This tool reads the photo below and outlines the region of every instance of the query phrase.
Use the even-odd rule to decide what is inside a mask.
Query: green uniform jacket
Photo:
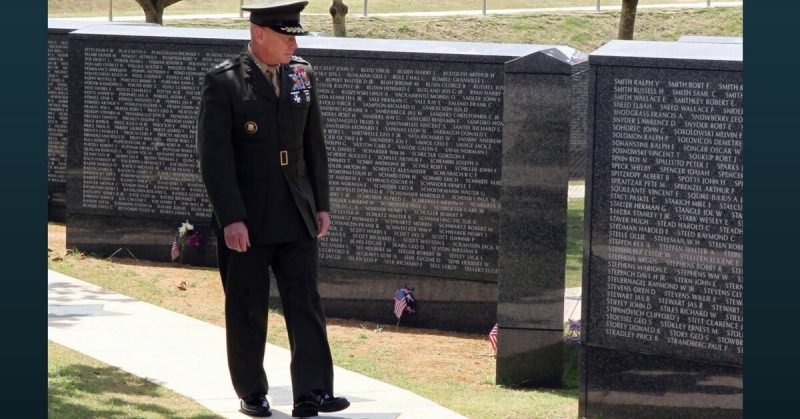
[[[216,224],[221,229],[234,222],[242,220],[247,224],[251,243],[273,243],[297,240],[317,234],[316,215],[317,211],[329,211],[329,194],[327,157],[323,137],[321,116],[314,75],[309,63],[297,57],[281,67],[280,98],[276,96],[271,85],[246,50],[239,57],[222,63],[206,74],[202,90],[196,138],[200,169],[214,213]]]

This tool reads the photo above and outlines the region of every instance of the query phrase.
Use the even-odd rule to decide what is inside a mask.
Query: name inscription
[[[329,154],[331,193],[334,221],[330,234],[322,243],[321,261],[332,266],[352,266],[367,264],[389,270],[443,273],[496,281],[500,180],[500,149],[502,138],[502,74],[489,65],[418,65],[413,68],[389,68],[367,61],[333,59],[316,66],[326,123],[325,132]]]
[[[674,348],[676,352],[686,349],[726,353],[740,360],[743,351],[742,328],[742,238],[743,224],[742,201],[742,83],[716,80],[700,81],[665,73],[665,78],[652,79],[618,76],[606,82],[613,94],[608,103],[610,147],[607,164],[607,211],[608,237],[605,298],[601,303],[604,314],[601,333],[608,337],[625,339],[631,344],[646,347],[654,342]]]

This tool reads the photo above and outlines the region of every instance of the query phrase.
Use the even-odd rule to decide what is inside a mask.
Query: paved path
[[[180,314],[115,293],[53,271],[48,271],[48,339],[190,397],[218,414],[228,418],[245,418],[238,411],[238,401],[233,391],[227,369],[224,329]],[[393,419],[447,419],[464,417],[406,390],[339,368],[335,367],[336,393],[349,398],[352,404],[347,410],[333,414],[320,414],[324,418]],[[267,345],[265,367],[269,374],[273,418],[290,418],[292,398],[289,371],[289,351],[273,345]]]
[[[385,13],[368,13],[368,17],[391,17],[400,16],[423,17],[448,16],[475,16],[484,13],[481,9],[469,10]],[[485,11],[488,15],[535,13],[570,12],[589,12],[596,11],[596,5],[581,7],[541,8],[511,9],[493,9]],[[173,14],[167,9],[163,17],[164,20],[186,20],[209,19],[240,19],[239,13],[187,14]],[[708,7],[706,1],[696,2],[655,4],[639,4],[637,9],[704,8]],[[743,1],[712,1],[711,7],[742,7]],[[113,21],[144,21],[144,14],[128,16],[113,16]],[[96,17],[61,18],[53,18],[60,20],[103,21],[108,21],[108,15]],[[601,6],[599,11],[620,11],[621,5],[613,5],[611,6]],[[361,13],[348,13],[347,18],[363,18]],[[329,13],[302,13],[307,15],[329,16]],[[245,17],[250,16],[246,12]]]
[[[48,339],[190,397],[220,415],[229,418],[245,418],[238,411],[238,401],[231,386],[226,362],[224,329],[196,319],[127,297],[53,271],[48,271]],[[352,404],[347,410],[333,414],[322,414],[321,417],[371,419],[447,419],[464,417],[408,391],[335,366],[336,393],[348,397]],[[274,418],[290,418],[292,400],[288,350],[268,344],[265,365],[270,381],[270,396]],[[565,289],[564,320],[580,318],[580,288]]]

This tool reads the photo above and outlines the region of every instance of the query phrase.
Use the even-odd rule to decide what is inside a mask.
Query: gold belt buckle
[[[280,153],[280,164],[281,166],[285,166],[289,164],[288,153],[288,151],[286,150],[281,150]]]

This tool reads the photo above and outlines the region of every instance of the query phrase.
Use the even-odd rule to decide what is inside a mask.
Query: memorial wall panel
[[[48,24],[48,54],[47,59],[48,81],[48,106],[47,110],[48,126],[48,145],[47,150],[48,169],[47,173],[48,185],[48,220],[60,222],[64,222],[66,217],[66,184],[69,110],[69,80],[68,76],[69,58],[69,39],[68,34],[73,31],[91,26],[104,25],[116,25],[112,23],[89,21],[49,19]]]
[[[720,360],[741,363],[742,343],[742,90],[741,73],[688,70],[650,70],[644,78],[637,69],[601,68],[597,72],[597,90],[614,93],[609,99],[598,106],[597,120],[611,121],[598,127],[597,136],[610,140],[610,146],[596,149],[595,165],[607,169],[607,199],[597,200],[592,208],[593,244],[597,249],[593,254],[594,281],[607,283],[593,294],[593,309],[602,314],[591,323],[593,343],[646,351],[657,342],[661,352],[704,360]]]
[[[321,258],[323,264],[333,267],[354,268],[368,264],[377,270],[388,272],[414,272],[429,275],[496,281],[500,177],[499,157],[502,138],[501,114],[503,87],[502,68],[496,65],[459,63],[445,65],[428,61],[414,61],[413,66],[397,61],[378,61],[330,57],[315,66],[319,79],[330,165],[332,206],[336,209],[330,234],[323,242]]]
[[[230,55],[230,48],[215,51],[207,48],[178,48],[174,45],[160,43],[160,47],[105,43],[101,46],[86,45],[83,49],[82,108],[83,114],[81,136],[83,140],[81,195],[73,211],[85,213],[179,220],[187,217],[192,220],[207,220],[212,215],[204,187],[198,175],[194,133],[203,73]]]
[[[195,150],[195,126],[203,74],[220,62],[241,50],[241,43],[217,40],[204,44],[166,37],[157,42],[115,35],[159,31],[159,26],[90,27],[70,34],[70,120],[68,154],[68,184],[67,245],[100,255],[128,255],[128,251],[138,258],[170,262],[170,246],[181,223],[189,221],[204,237],[199,248],[185,247],[179,262],[205,265],[214,265],[216,242],[210,224],[211,210],[199,175]]]
[[[729,44],[620,42],[616,40],[592,54],[592,93],[594,104],[591,174],[587,199],[586,266],[584,279],[582,413],[590,417],[641,417],[642,412],[685,417],[739,417],[741,413],[741,371],[743,348],[743,245],[743,134],[741,45]],[[612,390],[638,400],[628,406],[617,397],[600,395]],[[644,381],[632,378],[644,368],[660,375]],[[708,380],[718,383],[716,388],[702,386]],[[673,397],[654,397],[665,392],[675,393]],[[697,406],[690,399],[705,399]]]
[[[47,174],[48,184],[48,219],[63,222],[65,218],[66,198],[66,163],[68,116],[68,42],[67,33],[50,33],[48,37],[48,137],[48,170]]]

